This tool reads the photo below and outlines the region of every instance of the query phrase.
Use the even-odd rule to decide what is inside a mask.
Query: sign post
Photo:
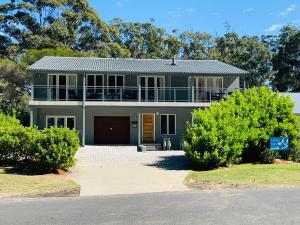
[[[270,150],[273,151],[288,151],[289,149],[289,138],[285,137],[271,137],[270,142]]]

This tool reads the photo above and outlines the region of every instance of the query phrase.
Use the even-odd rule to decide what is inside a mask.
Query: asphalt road
[[[20,200],[0,200],[0,225],[90,225],[107,224],[112,225],[116,224],[133,225],[141,224],[146,225],[160,225],[164,224],[173,225],[199,225],[197,224],[214,225],[222,224],[229,225],[246,225],[250,224],[261,225],[270,224],[275,225],[296,224],[300,224],[300,189],[262,189],[258,190],[218,191],[194,191],[135,195],[103,197],[61,198]]]

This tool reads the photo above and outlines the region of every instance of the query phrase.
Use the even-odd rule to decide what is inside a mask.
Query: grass
[[[46,196],[51,193],[73,190],[80,187],[66,175],[49,174],[41,175],[27,175],[12,173],[10,172],[9,168],[0,168],[0,197],[29,197],[42,196]]]
[[[208,171],[198,171],[190,172],[185,179],[185,181],[188,185],[204,189],[212,189],[216,186],[220,187],[220,185],[225,187],[262,186],[289,186],[300,185],[300,164],[294,163],[290,164],[249,164],[235,165],[235,166]]]

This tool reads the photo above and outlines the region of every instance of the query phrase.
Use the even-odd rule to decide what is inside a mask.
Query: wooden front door
[[[130,144],[130,117],[95,117],[94,120],[94,144]]]
[[[143,114],[143,142],[154,142],[154,114]]]

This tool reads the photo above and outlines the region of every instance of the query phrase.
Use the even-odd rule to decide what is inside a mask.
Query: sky
[[[155,19],[155,25],[164,28],[170,32],[174,29],[181,31],[195,31],[206,32],[215,35],[222,35],[226,31],[225,24],[230,24],[231,30],[243,35],[276,34],[284,24],[292,23],[297,26],[300,26],[300,0],[90,0],[91,6],[96,9],[103,20],[109,22],[115,17],[119,17],[126,21],[147,22],[151,18]]]
[[[208,0],[89,0],[91,6],[96,9],[101,19],[109,23],[114,18],[119,17],[126,22],[149,22],[152,17],[155,21],[155,25],[164,28],[169,32],[175,29],[179,31],[193,31],[206,32],[215,35],[222,35],[226,31],[225,24],[230,25],[230,29],[242,35],[248,35],[277,34],[282,26],[291,23],[300,27],[300,0]],[[7,2],[7,0],[0,0],[0,3]]]

